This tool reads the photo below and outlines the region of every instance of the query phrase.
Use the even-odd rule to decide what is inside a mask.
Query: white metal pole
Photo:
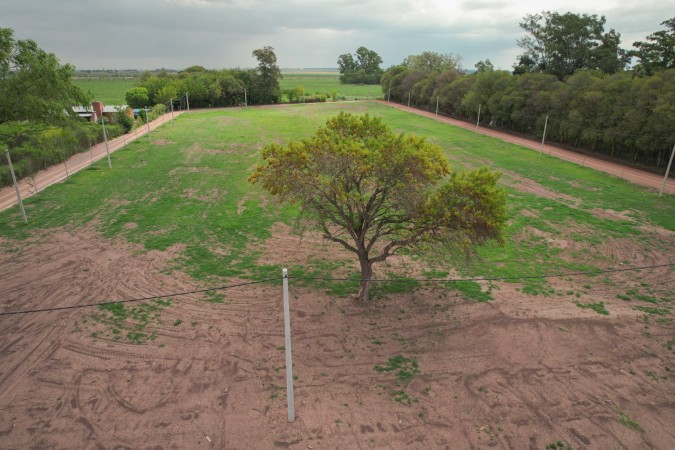
[[[27,225],[27,219],[24,207],[15,175],[14,171],[9,152],[9,150],[5,150],[5,152],[9,167],[11,176],[14,184],[19,205],[22,217],[23,223]]]
[[[409,91],[408,105],[406,106],[410,107],[411,95],[411,91]]]
[[[104,136],[106,152],[107,156],[108,164],[110,169],[112,168],[110,154],[107,136],[107,134],[104,121],[105,120],[102,116],[102,124]]]
[[[186,100],[187,110],[188,114],[190,114],[189,99],[189,94],[190,93],[186,92]]]
[[[287,389],[288,415],[288,421],[293,422],[295,418],[294,398],[293,379],[293,371],[291,346],[290,323],[289,303],[288,284],[288,272],[286,268],[282,269],[283,285],[283,301],[284,315],[285,337],[285,351],[286,367]]]
[[[667,167],[663,182],[660,191],[659,196],[660,198],[663,194],[669,174],[675,154],[675,144],[674,144],[670,159]]]
[[[439,105],[439,96],[437,96],[436,109],[436,115],[438,115]]]
[[[478,115],[476,126],[476,132],[478,132],[480,118],[481,106],[483,105],[479,104]]]
[[[545,124],[543,134],[540,151],[540,155],[539,156],[541,157],[544,147],[545,138],[546,134],[547,127],[548,115],[547,115],[545,120]]]
[[[247,88],[244,89],[245,99],[245,107],[247,107]]]
[[[387,101],[389,104],[390,100],[390,93],[391,89],[389,88],[388,90]]]
[[[151,143],[152,141],[151,136],[150,121],[149,112],[146,105],[145,112],[146,120],[149,142]]]

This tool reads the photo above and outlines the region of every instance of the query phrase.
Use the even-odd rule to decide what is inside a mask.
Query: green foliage
[[[518,45],[525,50],[514,67],[514,73],[519,74],[530,72],[551,74],[562,80],[579,70],[598,70],[608,74],[623,70],[629,61],[625,51],[619,47],[621,35],[612,30],[604,33],[605,18],[594,15],[568,13],[562,14],[556,12],[544,11],[539,14],[527,14],[520,26],[529,34],[517,41]]]
[[[479,105],[481,105],[480,123],[489,124],[541,140],[547,114],[546,141],[584,149],[588,151],[646,166],[664,168],[675,140],[675,130],[671,125],[675,118],[675,69],[667,69],[656,73],[650,77],[634,77],[629,73],[620,73],[610,76],[583,71],[574,74],[561,81],[553,75],[540,73],[527,73],[517,76],[504,71],[486,71],[464,76],[455,71],[431,72],[410,69],[404,66],[394,66],[384,73],[381,84],[384,95],[389,95],[391,100],[407,104],[409,96],[411,105],[434,111],[438,100],[439,112],[469,119],[476,121]]]
[[[141,344],[149,339],[154,340],[157,335],[154,333],[148,334],[143,331],[151,324],[159,322],[159,318],[160,312],[172,303],[170,299],[164,300],[159,299],[150,302],[134,304],[129,306],[122,303],[110,303],[99,306],[100,314],[91,314],[94,320],[107,326],[106,330],[96,332],[97,336],[110,338],[114,340],[118,340],[123,331],[127,331],[125,338],[135,344]],[[173,324],[177,326],[180,322]]]
[[[402,65],[413,71],[434,72],[455,71],[460,70],[461,60],[461,56],[446,53],[446,55],[431,51],[425,51],[418,55],[410,55],[404,59]]]
[[[127,103],[130,107],[138,109],[139,108],[145,108],[150,103],[150,99],[147,87],[133,87],[126,92],[125,97]]]
[[[326,239],[341,245],[356,254],[361,265],[361,283],[359,297],[364,302],[367,298],[373,263],[384,261],[401,249],[413,247],[442,249],[470,254],[474,247],[492,239],[498,239],[505,220],[505,192],[496,186],[500,175],[484,168],[464,173],[450,173],[449,167],[439,147],[413,135],[395,135],[379,119],[342,113],[331,119],[310,138],[283,147],[277,144],[267,145],[262,152],[264,161],[249,178],[280,199],[300,206],[305,224],[320,227]],[[382,243],[382,249],[374,250],[376,243]]]
[[[459,281],[457,282],[453,282],[450,286],[460,291],[467,298],[479,302],[486,302],[494,299],[489,291],[486,292],[482,290],[481,285],[473,281]]]
[[[344,84],[379,84],[381,76],[383,72],[379,65],[383,62],[381,57],[377,53],[362,46],[357,49],[355,54],[346,54],[340,55],[337,62],[340,74],[340,82]]]
[[[646,37],[646,41],[639,41],[632,43],[636,50],[629,51],[629,55],[638,58],[638,63],[633,70],[638,73],[644,75],[650,75],[659,70],[670,69],[675,68],[675,17],[660,23],[667,29],[655,32]]]
[[[68,64],[62,65],[54,54],[45,52],[32,40],[15,40],[11,28],[0,28],[0,124],[9,121],[31,121],[53,123],[76,117],[71,107],[78,105],[88,105],[89,97],[73,83],[72,76],[75,67]]]

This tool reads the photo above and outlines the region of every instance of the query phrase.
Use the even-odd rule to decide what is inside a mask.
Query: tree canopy
[[[652,75],[655,71],[672,68],[675,68],[675,17],[661,23],[667,29],[655,32],[646,37],[646,41],[638,41],[633,43],[635,49],[629,52],[630,56],[634,56],[638,59],[638,63],[635,68],[636,72],[646,75]]]
[[[67,64],[62,65],[53,53],[44,52],[33,40],[14,40],[13,30],[8,28],[0,28],[0,123],[7,121],[27,120],[51,122],[64,119],[67,115],[73,115],[72,107],[78,105],[88,105],[89,97],[72,82],[73,65]]]
[[[518,56],[518,61],[514,66],[514,74],[520,74],[530,72],[551,74],[563,80],[578,70],[599,70],[605,73],[613,73],[623,70],[629,61],[626,51],[620,48],[620,34],[611,29],[608,33],[604,29],[606,21],[604,16],[568,13],[562,14],[556,12],[544,11],[539,14],[526,15],[520,25],[528,34],[516,42],[525,52]]]
[[[378,84],[383,71],[380,67],[383,61],[381,57],[374,51],[362,46],[356,50],[354,55],[348,53],[340,55],[337,62],[340,74],[340,82],[346,84]]]
[[[440,72],[450,70],[460,70],[461,66],[461,56],[450,53],[441,54],[441,53],[430,51],[425,51],[418,55],[410,55],[404,59],[402,65],[412,70],[417,70],[425,72]]]
[[[506,219],[506,192],[496,184],[501,175],[484,168],[462,173],[452,172],[440,148],[421,137],[394,133],[378,118],[341,113],[331,119],[310,138],[284,146],[269,144],[263,150],[263,161],[248,180],[260,185],[281,200],[298,204],[301,208],[299,223],[303,226],[318,226],[326,239],[339,244],[357,256],[361,267],[361,282],[358,297],[362,302],[368,299],[373,264],[384,261],[404,248],[422,249],[431,246],[449,253],[471,254],[475,247],[491,239],[501,240],[501,231]]]

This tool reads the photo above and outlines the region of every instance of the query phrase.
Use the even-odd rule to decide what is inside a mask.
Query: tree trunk
[[[361,269],[361,274],[360,285],[358,295],[358,299],[361,304],[363,304],[369,300],[369,294],[370,280],[372,277],[372,262],[369,261],[367,257],[359,258]]]

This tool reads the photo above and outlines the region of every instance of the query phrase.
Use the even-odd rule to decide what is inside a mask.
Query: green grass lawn
[[[297,212],[296,208],[278,205],[257,187],[250,185],[246,180],[259,160],[262,147],[269,142],[284,143],[309,136],[331,116],[342,110],[379,116],[395,130],[423,135],[443,148],[452,166],[459,169],[485,165],[504,171],[504,182],[509,185],[509,223],[504,247],[490,245],[480,250],[480,258],[471,266],[462,270],[465,275],[507,277],[604,268],[632,261],[608,261],[592,249],[608,239],[630,238],[652,247],[641,226],[652,225],[675,231],[675,195],[658,198],[657,194],[608,175],[539,154],[533,151],[375,103],[327,103],[276,108],[253,108],[196,113],[178,117],[175,125],[167,124],[153,132],[153,144],[142,138],[112,155],[114,169],[108,170],[105,160],[26,201],[29,225],[22,225],[17,207],[0,213],[0,236],[16,239],[26,238],[31,231],[51,229],[64,226],[75,227],[92,223],[108,237],[122,237],[150,249],[166,249],[177,244],[186,246],[181,259],[173,263],[197,279],[208,280],[234,277],[248,279],[276,276],[281,268],[266,264],[250,246],[271,237],[271,227],[276,222],[292,223]],[[560,248],[549,244],[540,233],[578,240],[591,250],[591,256],[577,259],[563,254]],[[293,274],[327,275],[337,267],[329,256],[320,255],[312,267],[293,267]],[[514,188],[521,179],[529,179],[554,196],[537,195]],[[524,282],[524,292],[539,294],[547,292],[547,280],[537,279]],[[629,211],[632,221],[602,219],[597,210]],[[449,267],[431,255],[421,255],[439,274]],[[333,285],[336,294],[350,291]]]
[[[106,105],[122,105],[126,104],[125,93],[136,84],[136,80],[118,80],[114,79],[100,80],[81,80],[75,80],[75,84],[86,92],[91,92],[94,101],[101,101]]]
[[[292,89],[298,86],[304,87],[306,94],[325,93],[329,94],[336,92],[339,97],[354,98],[352,97],[367,98],[382,98],[382,91],[380,85],[353,85],[340,83],[338,73],[310,73],[306,74],[292,73],[284,73],[283,78],[280,82],[281,90]]]

